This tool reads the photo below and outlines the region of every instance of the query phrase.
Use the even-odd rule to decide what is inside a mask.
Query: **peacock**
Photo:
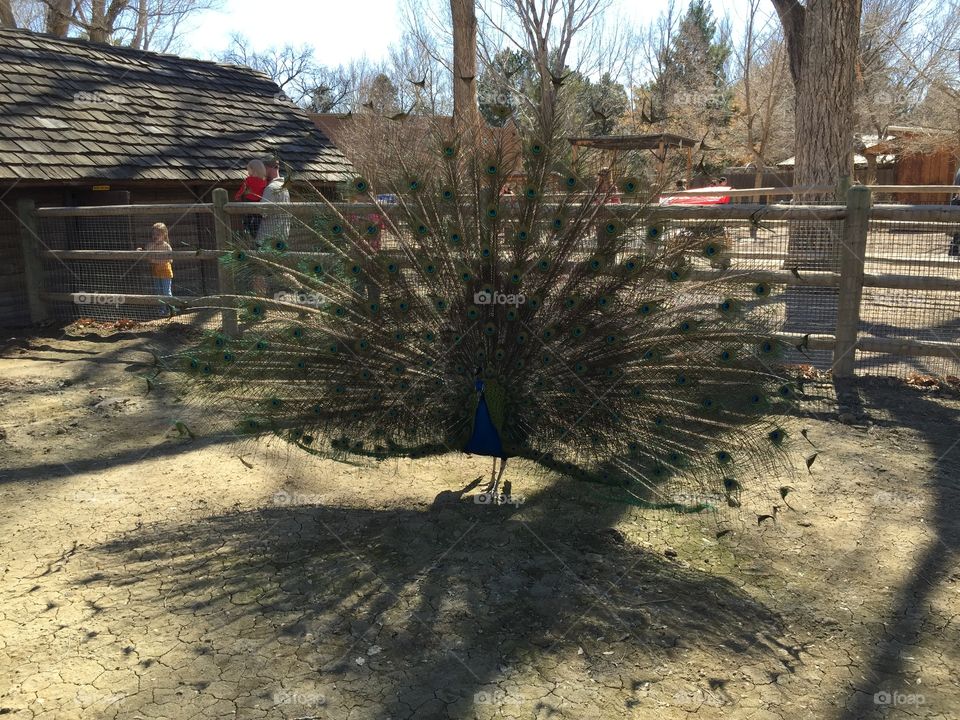
[[[724,249],[710,234],[684,232],[661,219],[655,200],[665,181],[650,172],[630,174],[615,163],[598,175],[582,157],[575,162],[558,123],[518,122],[501,129],[431,117],[392,119],[365,114],[358,121],[368,156],[357,161],[358,175],[340,189],[350,204],[319,198],[308,206],[273,210],[290,213],[292,230],[255,244],[239,231],[222,261],[242,291],[216,301],[237,309],[242,332],[235,338],[216,331],[162,360],[163,375],[184,388],[205,417],[222,419],[240,436],[277,435],[309,455],[342,459],[426,458],[455,451],[493,459],[487,498],[502,498],[503,477],[510,459],[524,458],[542,469],[590,483],[603,497],[645,508],[697,512],[725,503],[736,507],[743,486],[791,464],[786,419],[800,391],[783,368],[784,345],[775,336],[774,288],[765,283],[746,283],[732,270],[711,269]]]

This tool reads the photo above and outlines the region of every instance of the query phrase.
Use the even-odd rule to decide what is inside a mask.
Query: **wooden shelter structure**
[[[576,163],[581,149],[594,149],[604,151],[609,159],[606,164],[613,165],[619,153],[629,151],[649,151],[654,155],[658,165],[658,175],[662,176],[668,154],[672,150],[686,150],[686,166],[685,179],[690,183],[693,166],[693,152],[701,142],[693,138],[669,133],[659,133],[655,134],[610,136],[569,137],[573,152],[573,159]]]

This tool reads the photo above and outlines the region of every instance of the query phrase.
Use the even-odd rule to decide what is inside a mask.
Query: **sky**
[[[399,0],[369,0],[357,1],[333,0],[225,0],[220,11],[206,11],[194,17],[187,32],[182,34],[184,55],[207,58],[227,47],[232,33],[240,33],[249,38],[254,49],[259,51],[288,44],[298,47],[307,43],[315,48],[315,60],[324,65],[339,65],[364,56],[375,61],[385,58],[389,45],[399,42],[403,26]],[[666,7],[668,0],[614,0],[615,11],[638,25],[647,23]],[[737,13],[737,0],[711,0],[715,13],[720,15],[728,8]],[[678,7],[685,5],[684,0],[677,0]],[[746,5],[745,0],[739,0],[739,7]]]

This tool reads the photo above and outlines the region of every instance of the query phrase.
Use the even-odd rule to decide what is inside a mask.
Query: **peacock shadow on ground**
[[[613,527],[624,514],[623,507],[586,500],[560,484],[513,506],[483,506],[455,491],[444,492],[422,509],[377,509],[315,505],[290,505],[209,517],[194,523],[149,525],[95,549],[102,570],[83,582],[126,588],[133,597],[158,599],[143,608],[145,624],[198,638],[190,650],[216,660],[215,673],[183,679],[202,692],[212,681],[241,675],[261,680],[255,695],[257,707],[270,710],[280,692],[321,693],[330,718],[351,707],[366,707],[370,717],[472,717],[476,703],[523,703],[526,717],[570,717],[559,709],[571,693],[592,708],[611,702],[610,687],[620,687],[607,711],[612,717],[658,693],[672,703],[678,693],[713,697],[719,706],[731,672],[746,663],[768,667],[771,677],[793,671],[798,653],[785,640],[780,617],[721,577],[683,567],[628,541]],[[702,674],[674,673],[670,666],[693,659]],[[607,696],[590,697],[591,687],[607,690]]]

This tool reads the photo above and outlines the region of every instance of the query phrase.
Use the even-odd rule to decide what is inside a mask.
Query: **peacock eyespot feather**
[[[659,239],[662,234],[663,230],[659,225],[653,225],[648,227],[645,234],[646,240],[651,242],[659,240]]]
[[[275,408],[279,408],[283,405],[283,401],[279,398],[274,397],[270,399],[269,403],[271,407]]]
[[[429,275],[436,273],[437,269],[436,265],[432,263],[429,263],[424,266],[424,272]]]
[[[693,323],[690,321],[682,321],[678,327],[678,330],[682,333],[686,333],[693,329]]]
[[[485,168],[486,174],[493,176],[497,175],[499,171],[498,165],[494,163],[489,163]]]
[[[723,483],[724,487],[727,492],[732,492],[737,491],[741,489],[740,483],[733,478],[727,477],[723,479]]]
[[[563,304],[564,308],[571,309],[575,308],[578,304],[577,298],[573,297],[569,297],[564,299]]]
[[[332,343],[327,346],[327,351],[331,354],[337,354],[339,351],[339,347],[337,343]]]
[[[421,186],[420,182],[417,178],[412,178],[408,180],[407,187],[410,192],[415,192],[419,190]]]
[[[405,367],[402,365],[398,363],[393,366],[392,370],[394,374],[401,375],[405,371]]]
[[[334,313],[336,317],[341,318],[345,317],[347,313],[347,309],[342,306],[338,306],[334,309]]]
[[[313,266],[312,271],[314,275],[321,276],[326,272],[322,264],[317,264]]]
[[[497,326],[493,322],[489,322],[485,324],[483,330],[484,334],[488,336],[494,336],[497,332]]]
[[[461,235],[457,232],[451,232],[448,237],[448,242],[453,246],[459,246],[462,240]]]
[[[357,276],[361,274],[362,270],[362,266],[356,263],[350,266],[350,271],[352,275]]]
[[[664,417],[658,415],[653,418],[653,425],[658,428],[664,427],[666,423]]]
[[[472,320],[476,320],[480,316],[480,312],[479,308],[475,306],[468,307],[467,314],[468,319]]]
[[[342,225],[336,223],[331,226],[330,231],[334,236],[338,236],[342,234],[344,230]]]
[[[537,296],[533,296],[526,301],[527,306],[533,310],[538,310],[542,303],[541,299]]]
[[[637,386],[632,389],[631,394],[634,398],[639,398],[644,396],[644,391],[641,387]]]
[[[767,297],[770,292],[770,286],[765,283],[757,283],[753,288],[753,294],[758,297]]]
[[[524,191],[524,196],[529,200],[535,199],[539,196],[539,192],[537,188],[532,186],[528,186]]]
[[[521,242],[526,242],[530,237],[529,233],[526,229],[522,228],[516,231],[515,236],[516,239]]]
[[[199,368],[200,364],[198,360],[194,358],[190,358],[187,363],[189,368],[194,370],[198,368]]]
[[[773,342],[769,341],[762,341],[759,347],[761,354],[770,354],[775,350],[775,346]]]
[[[703,255],[709,258],[716,256],[719,252],[718,246],[712,243],[710,243],[703,248]]]
[[[301,339],[304,335],[303,329],[299,327],[296,327],[291,330],[291,336],[295,339]]]
[[[444,157],[449,158],[453,158],[456,154],[456,147],[452,144],[447,144],[441,147],[441,153]]]
[[[378,234],[379,230],[378,224],[370,223],[365,226],[364,231],[367,236],[374,236]]]
[[[544,257],[543,259],[539,260],[537,266],[540,271],[546,271],[550,269],[551,265],[550,261]]]
[[[555,334],[553,328],[548,327],[543,330],[541,334],[542,338],[546,341],[552,340]]]
[[[571,330],[571,334],[574,338],[578,338],[583,337],[587,330],[581,325],[577,325]]]
[[[721,313],[728,314],[734,309],[735,305],[734,301],[731,299],[725,299],[719,303],[718,308]]]
[[[483,247],[480,252],[481,257],[485,258],[489,258],[492,254],[492,251],[490,247]]]
[[[575,373],[580,374],[584,374],[587,370],[587,365],[581,362],[575,363],[574,369]]]
[[[617,343],[619,339],[617,335],[613,334],[609,334],[605,337],[605,341],[608,345],[612,345]]]
[[[243,261],[246,260],[247,256],[245,252],[243,251],[236,251],[233,256],[235,260],[239,261]]]
[[[702,407],[707,410],[712,410],[716,408],[716,403],[714,399],[710,397],[704,397],[701,402]]]
[[[558,231],[562,229],[565,223],[563,218],[559,217],[555,217],[551,222],[551,225],[553,229]]]
[[[541,360],[542,364],[547,365],[551,363],[552,361],[552,356],[548,353],[543,353],[541,356]]]
[[[255,349],[259,351],[264,351],[269,347],[269,343],[264,340],[259,340],[255,345]]]
[[[441,198],[445,201],[451,201],[454,197],[454,193],[452,189],[448,188],[444,188],[441,192]]]
[[[419,223],[416,229],[417,233],[422,236],[429,234],[430,230],[429,226],[424,223]]]
[[[486,217],[489,219],[493,219],[497,218],[499,214],[499,210],[496,205],[492,205],[487,207],[486,212]]]
[[[222,355],[224,361],[228,363],[232,362],[232,361],[236,359],[234,354],[230,352],[227,352]]]
[[[684,374],[680,374],[676,376],[675,381],[676,385],[680,386],[684,386],[688,384],[688,377]]]
[[[732,351],[724,349],[719,355],[721,362],[727,363],[734,359],[734,355]]]
[[[373,302],[368,304],[368,310],[370,314],[375,315],[379,313],[380,307],[379,303]]]
[[[527,337],[526,333],[521,332],[516,335],[516,342],[519,344],[523,344],[527,341]]]
[[[448,302],[444,299],[438,299],[434,301],[434,306],[437,311],[443,312],[448,309]]]
[[[588,260],[588,265],[589,269],[595,272],[603,268],[603,263],[601,259],[597,257],[593,257]]]
[[[510,282],[513,284],[521,284],[523,277],[520,272],[513,271],[510,276]]]
[[[279,252],[283,252],[287,250],[287,245],[285,241],[281,240],[275,241],[273,246],[275,250]]]
[[[436,339],[436,334],[432,331],[429,330],[424,332],[423,339],[428,343],[433,343]]]
[[[506,311],[505,317],[507,321],[511,321],[516,320],[518,316],[518,312],[512,308]]]
[[[357,343],[357,349],[361,352],[366,351],[369,347],[369,341],[365,339],[360,339]]]
[[[341,385],[337,385],[334,389],[335,394],[343,395],[346,391],[345,387]]]
[[[544,146],[539,143],[534,143],[530,145],[530,153],[535,156],[541,155],[544,151]]]
[[[401,313],[405,313],[409,311],[410,307],[409,303],[405,301],[402,301],[397,304],[398,309]]]
[[[732,456],[726,451],[721,450],[715,453],[715,458],[722,464],[728,464],[732,460]]]
[[[621,191],[626,194],[633,194],[639,191],[640,187],[639,179],[633,177],[623,178],[620,184]]]
[[[768,438],[773,444],[778,445],[782,444],[787,434],[780,428],[776,428],[768,433]]]
[[[386,268],[388,272],[392,274],[396,274],[400,268],[396,263],[392,262],[387,264]]]
[[[362,194],[366,193],[369,189],[369,185],[365,179],[361,177],[357,177],[353,182],[353,188],[355,192]]]
[[[786,384],[781,386],[778,390],[778,394],[782,397],[788,399],[793,397],[795,392],[793,386]]]

